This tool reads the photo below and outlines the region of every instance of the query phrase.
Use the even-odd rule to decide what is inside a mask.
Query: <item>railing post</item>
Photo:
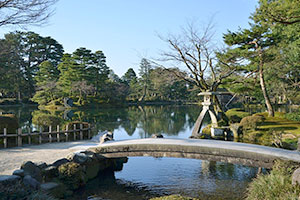
[[[16,134],[17,136],[15,137],[16,141],[15,139],[16,143],[16,146],[18,146],[18,129],[16,129]]]
[[[60,142],[60,135],[59,130],[60,132],[60,127],[61,126],[57,125],[57,142]]]
[[[4,148],[7,148],[7,130],[8,129],[4,128]]]
[[[73,126],[74,140],[76,140],[76,124],[73,125]]]
[[[68,141],[68,137],[69,135],[68,131],[69,129],[67,124],[66,126],[66,130],[65,134],[66,138],[66,143]]]
[[[52,126],[49,126],[49,141],[51,144],[52,140],[52,135],[51,134],[52,130]]]
[[[31,134],[30,136],[31,132],[30,127],[28,127],[28,144],[31,145]]]
[[[88,124],[88,139],[90,139],[91,135],[91,126],[92,125]]]
[[[42,144],[42,127],[40,127],[39,132],[39,144]]]
[[[83,127],[83,124],[80,124],[80,140],[83,140],[83,129],[82,131]]]
[[[19,127],[18,132],[17,136],[18,134],[17,139],[18,143],[18,147],[22,146],[22,138],[21,133],[22,135],[22,129],[20,128]]]

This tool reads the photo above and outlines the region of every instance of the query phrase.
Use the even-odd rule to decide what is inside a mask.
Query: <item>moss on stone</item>
[[[94,178],[98,175],[98,173],[100,170],[100,163],[98,162],[91,162],[87,164],[86,167],[86,176],[88,180],[90,180]]]
[[[208,135],[211,136],[211,130],[212,124],[208,124],[207,126],[202,129],[202,134]]]
[[[55,200],[57,199],[53,197],[46,193],[39,191],[32,190],[28,185],[24,185],[21,181],[13,185],[5,185],[0,184],[0,199],[3,200],[17,199],[36,200]]]
[[[87,179],[84,172],[83,168],[80,164],[72,162],[70,162],[59,166],[58,170],[59,172],[59,178],[63,184],[73,190],[77,189],[81,186],[85,185]]]

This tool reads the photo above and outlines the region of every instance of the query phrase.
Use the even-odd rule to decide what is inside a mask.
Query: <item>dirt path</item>
[[[40,145],[36,145],[25,147],[20,147],[5,149],[0,149],[0,175],[11,175],[14,170],[19,169],[23,162],[28,161],[39,162],[41,161],[50,164],[57,160],[65,157],[69,154],[73,152],[84,150],[90,147],[94,147],[98,145],[98,143],[92,142],[89,140],[85,141],[70,142],[60,143],[49,143]]]

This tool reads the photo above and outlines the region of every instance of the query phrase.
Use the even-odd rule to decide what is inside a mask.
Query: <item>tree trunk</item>
[[[262,52],[260,48],[259,51],[259,56],[260,60],[259,67],[259,74],[260,84],[263,94],[268,111],[268,115],[273,117],[274,115],[274,110],[271,103],[269,96],[267,92],[267,89],[265,83],[263,71],[263,65]]]
[[[141,96],[138,101],[140,102],[144,101],[145,96],[146,98],[146,93],[147,87],[148,86],[144,85],[143,92],[142,98]]]
[[[213,98],[214,110],[217,115],[217,117],[218,121],[222,120],[228,124],[229,122],[229,120],[225,113],[219,100],[217,96],[215,95]]]
[[[83,91],[79,90],[79,100],[78,101],[79,105],[82,105],[82,92]]]
[[[19,90],[17,93],[17,99],[18,103],[21,103],[22,99],[21,101],[21,92]]]

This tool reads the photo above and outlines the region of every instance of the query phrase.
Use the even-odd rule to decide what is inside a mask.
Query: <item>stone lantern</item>
[[[205,116],[208,113],[210,117],[212,125],[212,132],[213,137],[215,135],[214,132],[218,126],[218,116],[216,112],[214,111],[213,102],[213,98],[216,98],[216,95],[227,95],[232,93],[220,92],[202,92],[197,95],[199,96],[204,96],[204,100],[202,103],[203,107],[201,112],[195,124],[195,126],[192,133],[193,136],[196,136],[200,134],[201,127]],[[223,134],[223,131],[222,132]]]

